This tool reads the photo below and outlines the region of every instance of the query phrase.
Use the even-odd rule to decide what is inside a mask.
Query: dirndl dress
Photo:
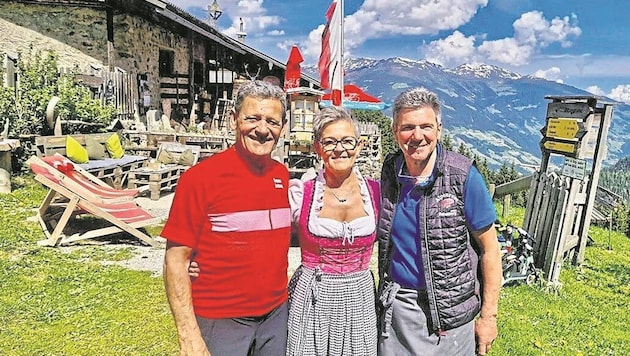
[[[374,278],[369,268],[375,237],[376,213],[378,209],[373,186],[361,178],[360,183],[361,192],[368,215],[352,222],[339,222],[318,217],[323,195],[322,179],[321,174],[315,180],[306,182],[302,188],[303,195],[298,226],[302,258],[302,264],[293,275],[289,283],[289,313],[287,355],[320,356],[369,356],[376,355],[377,345],[377,320],[375,306],[375,289]]]

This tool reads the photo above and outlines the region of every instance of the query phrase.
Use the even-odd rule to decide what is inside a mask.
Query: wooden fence
[[[554,172],[541,174],[538,172],[492,188],[494,199],[503,199],[503,217],[509,213],[510,195],[529,188],[529,195],[524,220],[522,227],[532,236],[536,268],[541,268],[543,272],[543,278],[556,283],[562,262],[568,255],[574,253],[578,246],[581,221],[585,208],[587,181],[574,179]],[[593,212],[590,219],[592,223],[610,223],[611,211],[620,205],[623,200],[620,196],[602,187],[597,187]]]
[[[138,87],[135,79],[133,75],[116,71],[112,72],[102,72],[103,84],[101,99],[104,104],[113,104],[117,110],[118,119],[129,119],[133,118],[138,102]]]
[[[561,265],[567,253],[578,245],[579,239],[578,229],[581,224],[577,221],[582,215],[584,204],[586,185],[584,181],[561,176],[554,172],[535,173],[532,178],[529,197],[523,227],[532,236],[535,254],[535,266],[543,270],[543,277],[548,281],[557,281]]]
[[[76,81],[88,87],[93,91],[95,99],[100,99],[102,104],[110,104],[116,107],[117,119],[129,119],[133,118],[139,101],[137,79],[131,74],[119,70],[109,71],[105,68],[99,70],[95,70],[91,73],[77,73],[74,68],[60,67],[59,73],[73,75]]]

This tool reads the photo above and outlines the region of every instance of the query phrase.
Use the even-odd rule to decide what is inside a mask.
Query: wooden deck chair
[[[36,173],[35,179],[50,189],[38,210],[37,218],[47,239],[37,242],[41,245],[48,246],[58,246],[62,244],[103,236],[123,231],[128,233],[149,245],[156,247],[159,243],[139,229],[146,226],[157,224],[162,220],[154,217],[135,203],[135,201],[113,202],[94,201],[73,190],[66,185],[62,184],[63,180],[58,180],[57,176],[50,174],[31,161],[31,169]],[[89,214],[107,221],[111,226],[75,233],[71,235],[65,235],[69,222],[77,216],[83,214]],[[57,196],[61,196],[67,199],[67,203],[55,204],[54,201]]]
[[[67,188],[72,191],[75,191],[82,196],[93,202],[110,203],[126,201],[131,200],[139,194],[139,189],[116,189],[108,185],[103,181],[81,168],[75,165],[69,160],[63,156],[58,154],[41,158],[33,156],[26,162],[34,173],[43,175]]]

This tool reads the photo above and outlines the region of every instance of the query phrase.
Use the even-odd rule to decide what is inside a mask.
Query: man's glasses
[[[345,137],[339,140],[332,138],[324,138],[319,141],[321,146],[324,151],[331,151],[335,150],[338,144],[341,144],[341,147],[345,150],[351,150],[355,149],[359,142],[357,138],[353,137]]]

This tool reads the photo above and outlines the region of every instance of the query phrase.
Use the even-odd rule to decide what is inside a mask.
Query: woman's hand
[[[198,263],[195,261],[191,261],[188,268],[188,274],[191,279],[195,278],[199,276],[200,270]]]

